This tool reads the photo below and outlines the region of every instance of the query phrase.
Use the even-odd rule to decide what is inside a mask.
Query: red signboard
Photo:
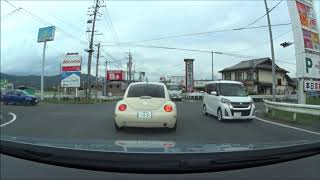
[[[121,81],[125,80],[125,72],[122,70],[108,70],[106,76],[108,81]]]
[[[62,71],[81,71],[81,66],[64,66],[63,68],[62,66]]]
[[[81,71],[81,65],[82,57],[76,53],[68,53],[67,55],[63,57],[61,64],[61,70],[65,72],[68,71]]]

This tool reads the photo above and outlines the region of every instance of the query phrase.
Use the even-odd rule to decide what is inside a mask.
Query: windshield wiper
[[[320,154],[320,141],[311,141],[308,143],[302,143],[295,145],[272,146],[259,149],[253,149],[248,146],[248,150],[232,151],[230,149],[223,152],[178,152],[158,153],[144,152],[140,153],[134,152],[106,151],[83,149],[75,149],[68,147],[63,148],[59,147],[39,145],[34,145],[30,143],[17,142],[8,140],[1,140],[1,153],[7,155],[43,163],[82,169],[105,171],[132,173],[184,173],[211,172],[237,169],[253,167],[283,162]],[[211,148],[218,146],[214,144]],[[207,148],[208,144],[202,147]],[[237,148],[235,145],[233,148]]]

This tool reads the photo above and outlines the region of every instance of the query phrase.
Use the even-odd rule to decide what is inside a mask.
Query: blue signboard
[[[48,26],[50,27],[39,28],[38,35],[38,39],[37,43],[38,42],[53,41],[54,39],[55,31],[55,27],[53,26]]]

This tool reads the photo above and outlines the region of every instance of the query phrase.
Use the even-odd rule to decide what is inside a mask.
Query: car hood
[[[169,94],[180,94],[181,92],[182,91],[175,90],[171,90],[167,92],[169,92]]]
[[[28,95],[27,97],[33,98],[37,99],[37,96],[33,95]]]
[[[243,97],[237,96],[221,96],[221,98],[227,99],[231,101],[232,102],[251,102],[252,100],[253,99],[249,96],[241,96]]]
[[[186,142],[168,141],[146,140],[75,140],[55,139],[33,138],[1,135],[1,142],[5,141],[8,142],[13,142],[38,146],[51,147],[64,149],[109,152],[143,153],[204,153],[227,152],[257,150],[277,148],[314,143],[319,141],[306,140],[294,141],[286,141],[270,143],[194,143]]]

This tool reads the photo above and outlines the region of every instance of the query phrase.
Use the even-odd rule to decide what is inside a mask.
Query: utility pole
[[[105,64],[105,74],[104,83],[103,88],[104,86],[103,90],[104,88],[103,92],[104,96],[107,95],[106,89],[107,77],[107,72],[108,68],[107,70],[108,61],[106,59]]]
[[[91,34],[89,48],[87,51],[89,53],[88,56],[88,64],[87,83],[88,83],[86,91],[86,98],[89,99],[91,98],[91,78],[90,80],[91,72],[91,67],[92,55],[94,51],[93,48],[95,28],[96,20],[97,20],[96,18],[99,8],[103,6],[100,6],[100,1],[102,0],[95,0],[96,5],[95,3],[93,14],[90,14],[90,16],[93,15],[93,19],[92,24]],[[88,23],[90,22],[91,23],[90,19],[88,22]],[[88,32],[90,32],[89,30]]]
[[[97,55],[96,66],[96,70],[95,85],[95,102],[97,102],[98,90],[98,75],[99,63],[100,49],[100,43],[97,44],[98,48]]]
[[[214,76],[213,67],[213,54],[214,52],[212,50],[211,55],[212,60],[211,58],[212,62],[212,82],[214,80]]]
[[[269,10],[267,5],[267,1],[265,0],[264,0],[265,6],[268,22],[269,33],[270,39],[272,62],[272,101],[276,101],[276,78],[275,65],[274,50],[273,43],[273,39],[271,25],[270,21]]]
[[[131,83],[132,79],[132,59],[131,52],[129,52],[129,59],[128,66],[129,74],[128,72],[129,76],[129,83]]]
[[[133,65],[133,82],[135,82],[135,65]]]

